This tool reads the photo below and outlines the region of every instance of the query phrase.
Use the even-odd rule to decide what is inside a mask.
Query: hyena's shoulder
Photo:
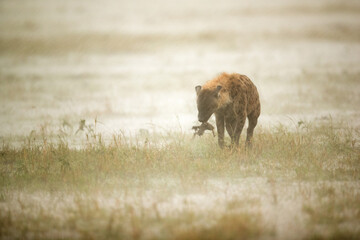
[[[249,78],[245,75],[234,73],[232,74],[227,74],[224,80],[226,88],[229,92],[232,98],[236,98],[239,96],[246,96],[254,94],[257,94],[257,90],[255,86]]]

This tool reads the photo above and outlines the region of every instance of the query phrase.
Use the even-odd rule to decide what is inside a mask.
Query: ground
[[[360,89],[360,4],[356,1],[257,1],[250,3],[227,0],[223,1],[111,1],[6,1],[0,3],[0,137],[1,144],[0,165],[0,238],[54,239],[58,238],[199,239],[358,239],[360,235],[359,123]],[[237,72],[247,75],[258,88],[262,105],[262,114],[255,132],[253,149],[250,153],[241,148],[237,151],[219,150],[211,133],[192,139],[191,126],[198,124],[194,86],[203,84],[221,72]],[[84,130],[75,134],[82,119],[86,120]]]

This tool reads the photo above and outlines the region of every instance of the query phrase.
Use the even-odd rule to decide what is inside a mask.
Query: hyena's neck
[[[220,92],[219,101],[218,99],[219,103],[219,108],[223,108],[229,105],[230,103],[231,105],[232,100],[230,96],[229,91],[226,89],[222,89]]]

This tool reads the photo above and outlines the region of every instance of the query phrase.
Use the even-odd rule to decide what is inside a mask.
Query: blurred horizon
[[[259,89],[262,105],[262,114],[259,120],[259,126],[270,127],[276,123],[291,124],[300,120],[309,120],[333,117],[348,121],[358,127],[360,97],[359,93],[360,27],[360,1],[317,1],[254,1],[250,2],[229,0],[221,1],[184,1],[180,2],[160,0],[154,1],[51,1],[31,0],[27,1],[0,1],[0,79],[1,125],[0,136],[25,135],[45,124],[56,130],[65,120],[76,127],[81,118],[93,123],[95,118],[102,123],[100,127],[103,132],[126,131],[137,132],[141,129],[157,130],[179,128],[190,132],[197,115],[194,86],[204,83],[222,72],[237,72],[249,76]]]

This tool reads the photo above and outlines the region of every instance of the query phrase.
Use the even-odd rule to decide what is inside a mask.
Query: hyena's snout
[[[198,121],[204,123],[202,122],[207,122],[211,116],[211,114],[204,114],[199,112],[198,115]]]
[[[206,122],[205,118],[198,118],[198,121],[202,123]]]
[[[199,112],[198,117],[198,121],[200,122],[204,122],[205,120],[205,119]]]

